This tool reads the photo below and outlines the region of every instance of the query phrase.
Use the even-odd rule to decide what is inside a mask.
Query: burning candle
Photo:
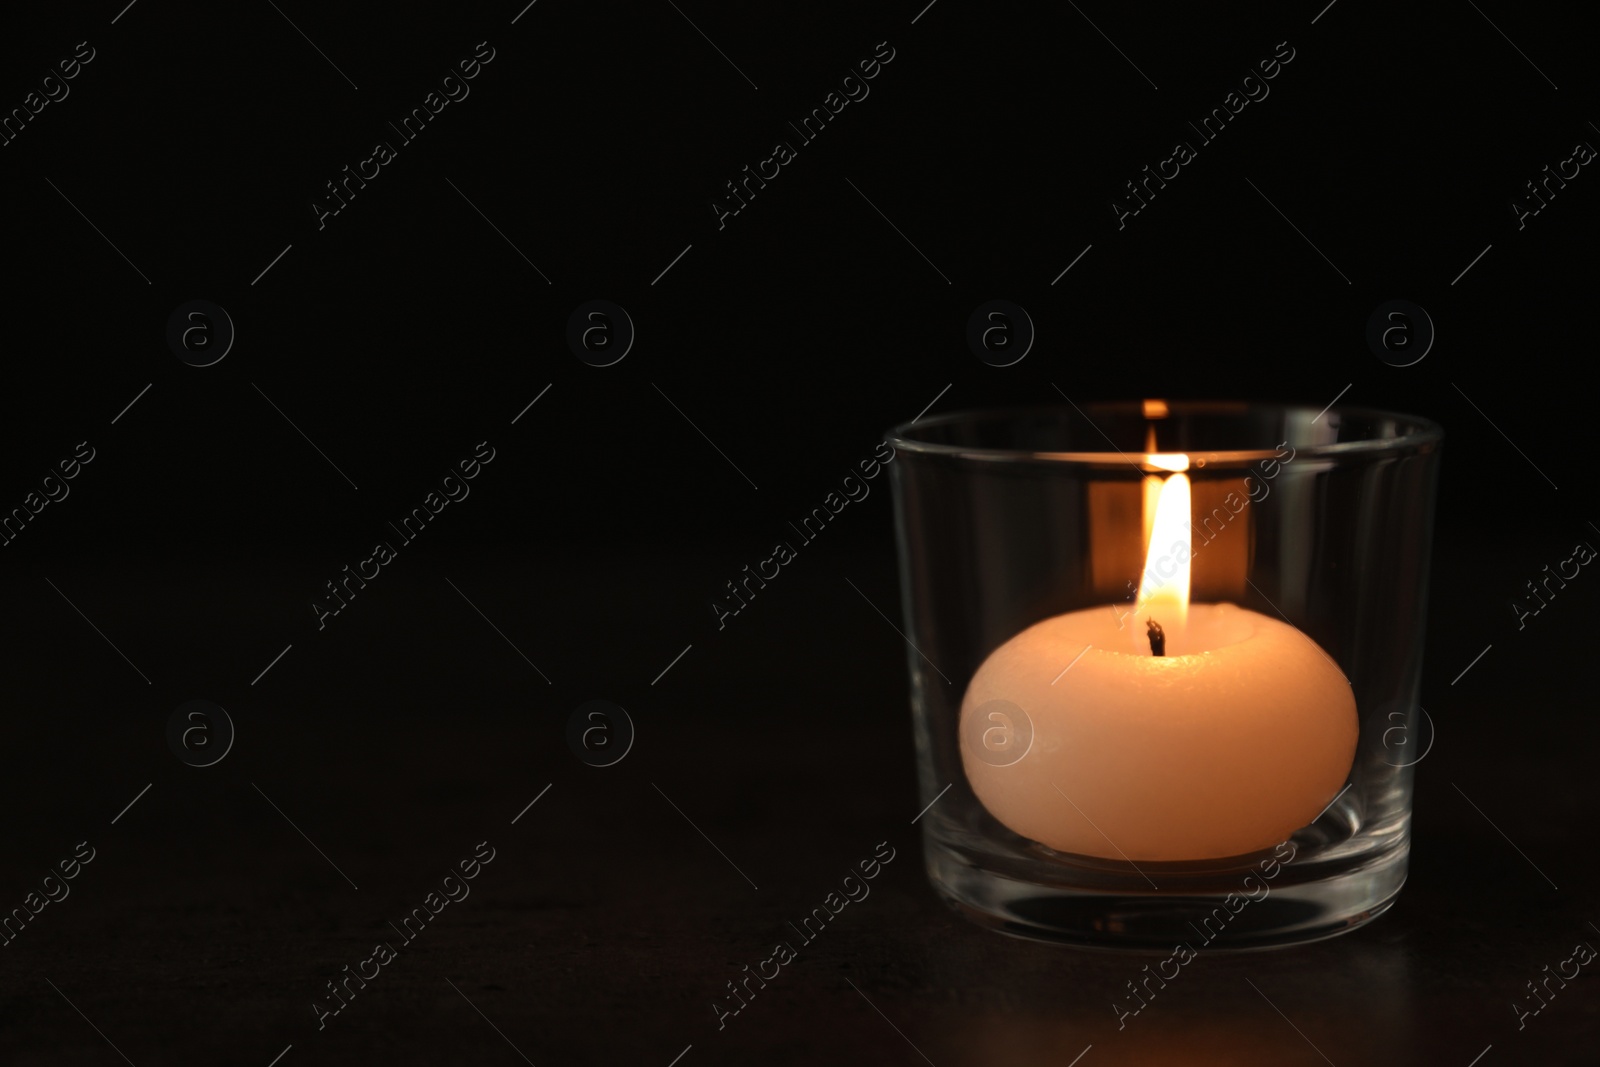
[[[1174,472],[1157,484],[1144,575],[1134,611],[1123,612],[1114,604],[1057,615],[1018,633],[988,656],[970,682],[961,707],[962,759],[972,789],[989,813],[1013,831],[1058,851],[1129,862],[1198,860],[1242,855],[1273,846],[1315,819],[1338,794],[1351,768],[1358,736],[1357,710],[1349,683],[1333,660],[1307,635],[1287,623],[1229,603],[1190,604],[1190,490],[1187,455],[1146,455],[1147,465]]]

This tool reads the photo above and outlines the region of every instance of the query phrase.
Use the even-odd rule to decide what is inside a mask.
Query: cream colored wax
[[[1151,654],[1143,613],[1120,616],[1114,605],[1061,614],[1030,627],[997,648],[976,672],[961,706],[962,753],[967,779],[985,808],[1012,831],[1062,852],[1133,861],[1179,861],[1236,856],[1275,845],[1315,819],[1340,791],[1351,768],[1358,737],[1357,711],[1349,683],[1325,652],[1301,631],[1279,620],[1230,604],[1191,604],[1181,627],[1169,631],[1164,656]]]

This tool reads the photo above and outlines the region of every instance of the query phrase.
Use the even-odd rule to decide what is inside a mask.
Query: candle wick
[[[1159,657],[1165,655],[1165,636],[1162,627],[1153,620],[1147,620],[1147,634],[1152,654]]]

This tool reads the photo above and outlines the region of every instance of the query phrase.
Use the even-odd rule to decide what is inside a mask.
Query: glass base
[[[1247,951],[1328,939],[1368,923],[1390,907],[1406,879],[1409,845],[1402,837],[1381,853],[1311,859],[1304,855],[1278,870],[1269,882],[1247,858],[1221,869],[1196,870],[1196,865],[1140,864],[1140,874],[1109,870],[1104,866],[1079,866],[1058,855],[1050,869],[1060,875],[1042,882],[1036,863],[1026,872],[997,870],[991,855],[980,862],[929,834],[924,839],[926,866],[932,884],[950,906],[976,923],[1012,936],[1091,948],[1157,950],[1170,954],[1183,944],[1195,951]]]

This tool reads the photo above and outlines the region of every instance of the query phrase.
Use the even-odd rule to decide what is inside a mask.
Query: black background
[[[1509,601],[1596,531],[1589,452],[1591,244],[1597,207],[1587,166],[1519,230],[1513,199],[1597,132],[1590,43],[1570,11],[1496,4],[1278,6],[807,5],[401,5],[332,11],[260,1],[222,7],[141,1],[8,13],[0,40],[0,112],[8,113],[85,39],[96,56],[0,153],[5,355],[0,509],[10,512],[83,440],[96,458],[1,551],[6,732],[0,751],[5,910],[85,838],[99,856],[0,956],[0,1061],[14,1063],[216,1063],[327,1062],[662,1063],[831,1062],[1035,1063],[1158,1063],[1471,1063],[1592,1063],[1600,999],[1580,978],[1520,1031],[1511,1004],[1595,930],[1592,578],[1580,576],[1520,631]],[[925,410],[1077,402],[1165,395],[1383,407],[1436,418],[1447,429],[1422,698],[1438,734],[1419,775],[1412,879],[1392,913],[1342,940],[1269,955],[1206,958],[1122,1032],[1109,1005],[1144,962],[994,938],[942,910],[920,872],[902,641],[864,599],[899,620],[887,480],[723,631],[708,602],[897,424]],[[721,1032],[709,1003],[848,867],[887,838],[899,851],[874,893]],[[499,851],[474,888],[320,1033],[310,1001],[483,838]],[[435,523],[320,631],[310,602],[481,440],[496,457]],[[322,229],[311,204],[483,40],[495,51],[479,77]],[[1295,58],[1121,230],[1110,202],[1285,40]],[[895,58],[722,229],[710,202],[885,40]],[[224,763],[190,769],[166,748],[167,715],[194,697],[226,706],[239,735]],[[639,737],[616,767],[585,767],[566,746],[567,716],[595,697],[627,707]],[[1021,363],[997,369],[967,348],[967,316],[995,297],[1026,307],[1038,337]],[[626,308],[638,337],[620,364],[587,366],[564,341],[572,309],[597,297]],[[196,369],[167,347],[167,316],[191,298],[222,305],[238,333],[224,361]],[[1392,298],[1425,307],[1438,337],[1421,363],[1391,367],[1365,343],[1368,316]]]

